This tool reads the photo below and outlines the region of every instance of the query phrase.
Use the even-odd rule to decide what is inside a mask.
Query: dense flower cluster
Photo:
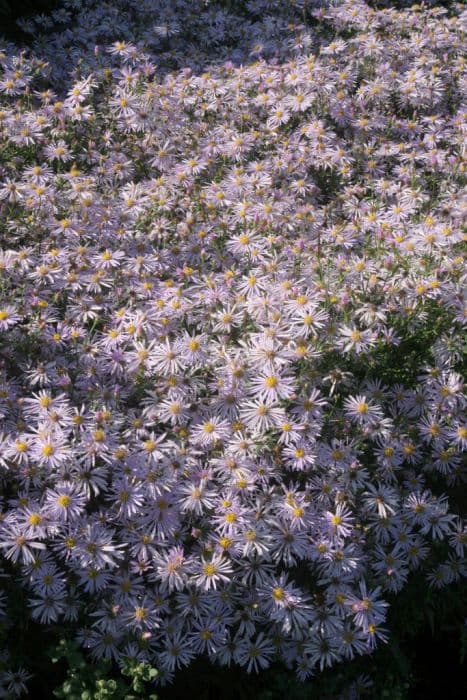
[[[147,660],[156,665],[164,683],[201,653],[222,665],[237,663],[254,672],[280,657],[303,678],[338,661],[371,652],[386,635],[387,594],[400,592],[412,571],[437,588],[466,575],[467,529],[444,493],[466,480],[461,455],[467,444],[466,398],[459,366],[466,315],[462,249],[462,148],[465,141],[461,7],[450,18],[444,9],[376,10],[357,0],[304,8],[305,3],[248,1],[249,18],[237,19],[215,3],[151,0],[107,4],[70,0],[53,16],[58,30],[42,18],[25,26],[37,35],[30,55],[5,42],[0,53],[0,445],[3,506],[0,528],[3,574],[27,590],[32,620],[77,627],[77,637],[94,658]],[[410,338],[427,337],[421,366],[407,372]]]

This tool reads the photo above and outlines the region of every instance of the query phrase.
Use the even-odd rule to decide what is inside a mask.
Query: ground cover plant
[[[5,38],[0,44],[0,421],[2,640],[0,695],[15,698],[33,687],[35,697],[126,698],[172,697],[178,680],[207,658],[214,676],[242,673],[242,678],[284,667],[296,677],[296,697],[361,657],[369,668],[373,654],[397,637],[398,609],[416,620],[416,601],[453,611],[465,641],[465,499],[467,426],[465,384],[465,62],[462,53],[466,13],[461,5],[381,7],[354,0],[330,2],[246,2],[65,0],[57,11],[21,22],[21,31],[31,37],[27,51]],[[361,674],[332,697],[385,697],[370,676]],[[40,677],[46,651],[62,682]],[[278,684],[264,690],[264,700],[278,696]],[[395,684],[391,698],[404,697]]]

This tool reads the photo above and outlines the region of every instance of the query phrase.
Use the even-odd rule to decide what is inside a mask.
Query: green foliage
[[[382,346],[374,351],[371,356],[370,373],[387,383],[392,384],[400,382],[407,387],[413,387],[416,383],[421,369],[425,363],[429,364],[432,359],[432,344],[444,333],[449,329],[451,321],[445,310],[436,305],[432,300],[420,306],[419,311],[405,317],[395,316],[389,320],[389,324],[402,339],[398,346]],[[422,321],[418,321],[417,314],[426,314]]]
[[[122,676],[118,676],[115,669],[110,661],[100,661],[98,665],[89,664],[85,658],[77,643],[62,639],[50,655],[51,663],[56,664],[60,663],[66,667],[66,677],[59,687],[53,691],[53,696],[66,700],[106,700],[110,698],[114,700],[157,700],[158,696],[152,692],[147,684],[152,682],[158,674],[156,669],[145,663],[141,663],[128,659],[121,672]],[[128,683],[123,677],[128,678]]]

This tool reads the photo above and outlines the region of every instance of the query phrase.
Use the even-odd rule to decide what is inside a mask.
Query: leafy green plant
[[[62,639],[50,655],[51,663],[56,664],[60,663],[66,666],[66,677],[59,687],[52,692],[55,697],[69,700],[106,700],[110,698],[117,700],[157,700],[157,695],[153,693],[148,685],[155,679],[158,673],[156,669],[145,663],[141,663],[128,659],[124,667],[121,671],[122,676],[117,676],[115,669],[110,661],[102,661],[97,665],[89,664],[76,642]]]

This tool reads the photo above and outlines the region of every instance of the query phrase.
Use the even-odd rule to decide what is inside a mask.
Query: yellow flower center
[[[147,618],[148,612],[146,608],[138,607],[137,607],[134,614],[137,621],[141,621]]]
[[[103,442],[105,439],[105,431],[101,429],[97,429],[93,434],[93,437],[96,442]]]
[[[285,594],[284,589],[280,587],[277,587],[272,590],[272,594],[275,600],[279,601],[283,600]]]
[[[203,568],[203,572],[205,576],[212,576],[216,573],[217,569],[215,565],[213,564],[206,564]]]

